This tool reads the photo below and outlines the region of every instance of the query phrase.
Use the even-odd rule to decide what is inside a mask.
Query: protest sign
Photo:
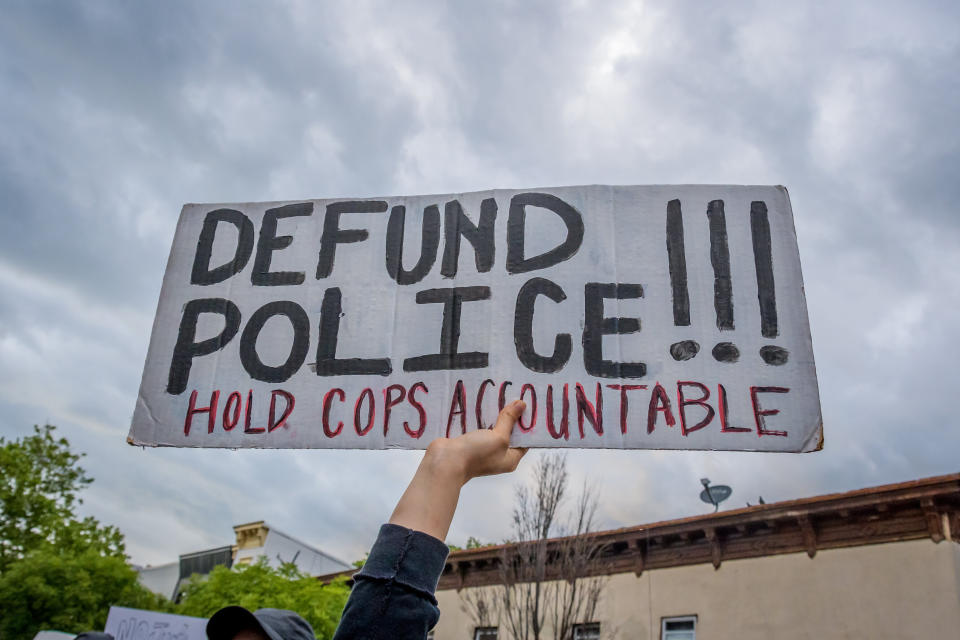
[[[207,619],[115,606],[110,606],[104,631],[112,635],[115,640],[206,640],[206,629]]]
[[[183,206],[163,284],[129,442],[149,446],[329,448],[424,448],[433,439],[491,425],[503,403],[520,396],[528,405],[512,440],[521,446],[811,451],[822,446],[821,411],[792,212],[785,188],[761,186],[586,186],[422,196]]]

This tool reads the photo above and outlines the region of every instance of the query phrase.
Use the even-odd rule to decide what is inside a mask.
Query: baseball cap
[[[251,629],[260,630],[272,640],[315,640],[315,634],[310,624],[297,613],[287,610],[265,608],[252,612],[241,606],[230,606],[219,610],[209,619],[206,629],[208,640],[231,640],[240,631]]]

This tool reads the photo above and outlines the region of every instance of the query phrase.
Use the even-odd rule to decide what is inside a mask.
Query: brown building
[[[578,621],[575,640],[603,637],[621,640],[717,640],[839,638],[960,638],[960,473],[873,488],[764,505],[592,534],[602,550],[590,571],[605,577],[605,588],[594,619]],[[436,593],[442,614],[433,636],[435,640],[510,639],[505,620],[489,619],[480,626],[466,604],[472,592],[494,589],[501,580],[500,562],[510,553],[509,545],[452,552]]]

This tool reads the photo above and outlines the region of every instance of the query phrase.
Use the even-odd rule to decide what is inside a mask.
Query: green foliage
[[[318,638],[325,639],[332,638],[350,591],[343,578],[327,585],[298,571],[295,565],[288,563],[277,569],[268,566],[265,559],[261,558],[257,563],[233,568],[217,567],[207,576],[193,576],[187,586],[176,613],[201,617],[208,617],[224,606],[239,605],[251,610],[267,607],[287,609],[297,612],[311,623]]]
[[[78,492],[93,481],[78,464],[83,454],[73,453],[66,438],[54,438],[55,427],[48,425],[34,428],[34,434],[11,442],[0,438],[0,597],[0,640],[29,640],[39,629],[56,629],[71,632],[102,629],[111,604],[164,611],[173,609],[171,604],[138,584],[136,571],[127,564],[122,533],[114,527],[102,525],[92,517],[78,519],[74,511],[80,500]]]
[[[124,558],[124,544],[122,534],[114,527],[101,525],[95,518],[75,519],[74,508],[83,501],[78,496],[79,491],[93,481],[78,464],[84,454],[73,453],[66,438],[54,438],[55,426],[45,425],[42,429],[35,426],[33,435],[9,442],[0,436],[0,571],[0,575],[13,563],[35,550],[51,546],[62,552],[79,552],[91,549],[102,555]]]
[[[91,549],[104,556],[110,556],[125,559],[125,545],[123,535],[115,526],[103,526],[94,518],[88,517],[81,520],[68,520],[63,523],[60,529],[55,532],[54,540],[56,547],[62,551],[70,551],[77,553]]]
[[[474,549],[486,547],[491,545],[491,543],[483,543],[478,539],[470,535],[466,543],[466,549]]]
[[[34,435],[8,442],[0,436],[0,563],[0,574],[12,563],[46,542],[52,542],[66,521],[72,520],[75,505],[79,503],[78,491],[93,481],[78,464],[82,455],[71,452],[66,438],[55,439],[53,434],[55,427],[46,424],[42,429],[34,426]]]
[[[170,611],[173,605],[138,584],[136,573],[123,558],[115,555],[104,555],[97,549],[57,551],[50,544],[9,565],[0,577],[0,636],[4,640],[30,640],[39,629],[53,629],[77,633],[88,630],[103,629],[110,605],[115,605],[157,610]]]
[[[0,640],[30,640],[39,629],[55,629],[75,633],[103,628],[111,605],[208,617],[224,606],[239,604],[253,610],[264,607],[291,609],[309,620],[320,639],[332,637],[350,591],[342,579],[327,586],[297,570],[292,563],[273,570],[265,561],[231,570],[218,566],[208,577],[193,576],[187,587],[182,601],[178,606],[146,590],[138,581],[136,571],[127,564],[122,534],[115,527],[101,525],[95,518],[76,518],[79,491],[93,481],[78,464],[83,454],[73,453],[66,438],[55,438],[53,426],[35,427],[33,435],[10,442],[0,438],[0,627]]]

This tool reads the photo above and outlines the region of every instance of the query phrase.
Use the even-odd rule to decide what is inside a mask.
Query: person
[[[219,610],[211,617],[206,626],[206,634],[210,640],[315,640],[315,633],[310,623],[293,611],[269,608],[265,608],[252,612],[240,606],[230,606]]]
[[[333,640],[423,640],[439,619],[440,612],[434,595],[449,551],[444,541],[457,506],[462,487],[475,477],[513,472],[527,449],[510,447],[510,437],[517,421],[525,408],[525,403],[517,399],[503,408],[493,428],[470,432],[451,439],[439,438],[430,443],[413,478],[400,499],[387,523],[383,525],[363,567],[354,577],[354,584]],[[309,624],[294,612],[274,609],[261,609],[253,613],[241,607],[227,607],[215,613],[206,626],[209,640],[311,640],[314,636]]]

